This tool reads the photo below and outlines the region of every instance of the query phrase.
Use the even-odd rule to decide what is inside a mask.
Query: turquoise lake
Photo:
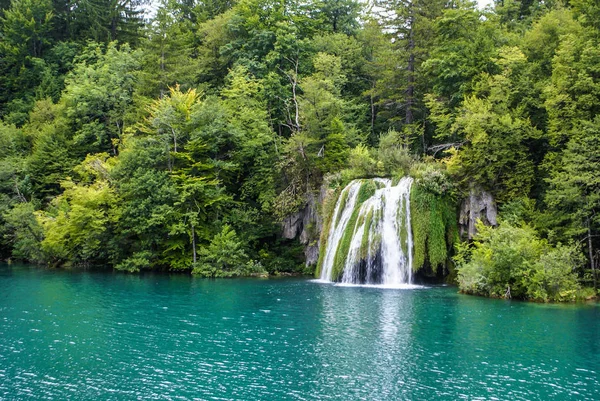
[[[102,272],[74,272],[0,265],[0,400],[419,400],[600,400],[600,306],[596,305],[544,305],[464,296],[451,287],[435,287],[407,290],[333,286],[304,279],[253,279],[207,280],[181,275],[132,275]]]

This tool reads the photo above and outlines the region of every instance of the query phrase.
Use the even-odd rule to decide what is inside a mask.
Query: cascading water
[[[401,179],[394,187],[390,179],[375,179],[371,181],[378,187],[371,196],[360,204],[359,195],[362,186],[370,181],[364,180],[353,180],[340,194],[333,214],[322,265],[320,279],[327,281],[340,281],[345,284],[380,284],[388,286],[412,284],[412,253],[413,243],[410,222],[410,191],[413,180],[409,176]],[[349,246],[345,247],[341,246],[341,241],[349,241]],[[347,255],[336,255],[347,250]],[[340,272],[342,266],[344,271]]]

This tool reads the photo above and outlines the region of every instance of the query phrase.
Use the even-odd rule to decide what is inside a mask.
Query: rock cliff
[[[307,201],[304,207],[284,220],[282,224],[282,236],[287,239],[299,238],[300,241],[305,247],[304,251],[306,260],[306,266],[316,265],[319,255],[319,239],[322,228],[322,219],[320,211],[320,205],[322,205],[326,195],[326,190],[324,185],[318,193],[309,193],[307,196]]]
[[[479,218],[484,224],[493,226],[497,225],[497,210],[495,201],[492,195],[488,192],[480,188],[474,187],[470,191],[469,196],[462,201],[459,216],[459,224],[460,234],[462,239],[472,239],[477,232],[475,225]]]

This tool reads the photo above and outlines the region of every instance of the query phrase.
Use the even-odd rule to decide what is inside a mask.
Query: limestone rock
[[[475,225],[479,218],[485,224],[489,226],[493,226],[497,225],[497,210],[495,201],[492,195],[488,192],[480,188],[472,187],[469,196],[462,201],[459,218],[459,222],[460,234],[462,238],[472,239],[477,232]]]
[[[306,266],[310,266],[316,264],[318,260],[319,250],[319,239],[322,228],[322,219],[319,210],[319,205],[322,204],[326,195],[326,189],[322,187],[318,194],[312,193],[308,193],[306,204],[304,208],[290,216],[286,218],[282,224],[282,236],[287,239],[293,239],[299,237],[300,242],[305,245]]]
[[[302,230],[303,214],[304,210],[295,213],[289,216],[283,221],[282,226],[282,234],[283,238],[288,239],[293,239],[297,237],[298,233]]]

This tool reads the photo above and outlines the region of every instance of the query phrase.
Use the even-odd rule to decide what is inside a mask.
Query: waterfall
[[[395,187],[390,179],[354,180],[342,191],[337,201],[330,225],[325,253],[321,267],[320,279],[327,281],[339,281],[345,284],[379,284],[391,286],[412,283],[412,254],[413,242],[410,221],[410,191],[413,179],[409,177],[403,177]],[[369,198],[362,200],[359,196],[362,185],[375,184],[377,188]],[[341,246],[342,241],[348,242],[350,246]],[[347,254],[336,255],[348,248]]]

